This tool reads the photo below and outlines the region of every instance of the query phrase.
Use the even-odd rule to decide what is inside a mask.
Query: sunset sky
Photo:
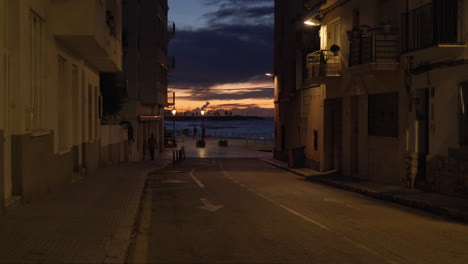
[[[169,0],[169,20],[175,21],[177,27],[176,38],[171,41],[169,54],[176,56],[176,71],[170,75],[169,91],[176,91],[176,108],[181,110],[198,108],[209,102],[211,108],[232,109],[233,114],[242,114],[268,116],[273,116],[273,82],[271,77],[267,77],[263,73],[273,71],[273,15],[274,9],[273,0]]]

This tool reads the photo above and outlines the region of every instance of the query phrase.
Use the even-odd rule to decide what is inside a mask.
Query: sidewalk
[[[287,163],[271,159],[261,159],[272,165],[304,177],[311,181],[317,182],[329,185],[375,198],[431,212],[436,214],[453,218],[457,220],[468,221],[468,200],[434,193],[426,192],[420,190],[407,188],[399,186],[389,185],[376,183],[371,181],[339,176],[333,171],[325,173],[321,173],[310,169],[297,169],[289,168]]]
[[[162,155],[158,160],[123,166],[99,169],[95,175],[88,176],[81,180],[28,205],[24,205],[0,217],[0,263],[124,263],[138,211],[146,177],[150,173],[164,166],[170,162],[167,155]]]

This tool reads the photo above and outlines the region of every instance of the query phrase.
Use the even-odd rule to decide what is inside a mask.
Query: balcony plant
[[[338,45],[334,44],[330,47],[330,51],[335,55],[333,56],[338,56],[339,54],[339,52],[341,49]]]

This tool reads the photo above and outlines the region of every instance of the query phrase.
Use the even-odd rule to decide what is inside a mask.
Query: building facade
[[[132,161],[149,159],[149,153],[146,149],[147,141],[153,134],[157,141],[157,152],[161,152],[164,148],[164,109],[168,104],[167,94],[168,74],[173,68],[172,60],[168,59],[168,48],[169,40],[175,36],[175,27],[173,23],[168,23],[168,5],[167,0],[143,0],[139,1],[124,1],[124,17],[123,28],[124,42],[123,73],[127,89],[127,101],[121,113],[125,121],[130,122],[134,132],[134,137],[129,146]]]
[[[121,2],[117,0],[86,0],[78,1],[44,0],[0,0],[0,53],[1,57],[0,76],[0,128],[4,138],[1,150],[1,184],[3,204],[9,205],[21,197],[25,203],[51,190],[72,182],[73,177],[81,173],[92,173],[99,165],[100,137],[100,109],[99,76],[100,72],[117,72],[122,70],[121,19]]]
[[[329,0],[325,1],[296,1],[295,13],[281,9],[277,10],[276,53],[276,133],[275,156],[280,159],[288,159],[288,150],[303,145],[306,166],[322,171],[336,170],[341,174],[391,184],[413,186],[442,193],[461,196],[468,196],[468,176],[465,171],[467,155],[464,150],[467,122],[465,118],[466,60],[467,15],[468,2],[461,0],[419,0],[407,1]],[[277,7],[287,5],[288,1],[277,0]],[[289,32],[284,32],[284,27],[289,27]],[[319,37],[317,42],[311,34]]]

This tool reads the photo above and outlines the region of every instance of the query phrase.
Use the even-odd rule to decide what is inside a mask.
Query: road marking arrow
[[[212,204],[209,200],[205,198],[201,198],[200,200],[204,205],[198,208],[211,212],[215,212],[219,210],[225,206],[221,205],[216,205]]]

